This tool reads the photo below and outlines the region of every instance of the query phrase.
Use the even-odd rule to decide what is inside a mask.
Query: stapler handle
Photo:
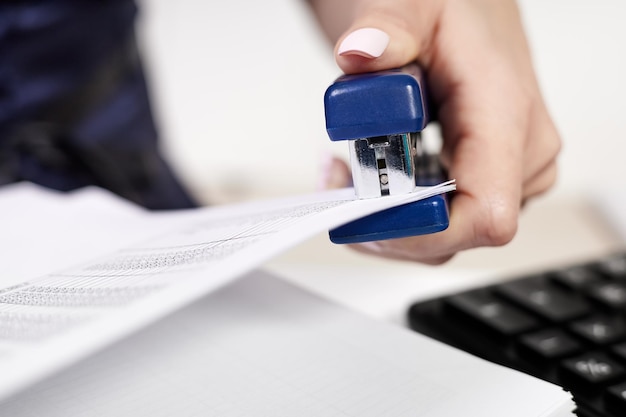
[[[324,97],[327,133],[332,141],[350,141],[353,178],[357,195],[361,198],[392,193],[388,190],[372,191],[369,182],[376,181],[382,176],[380,167],[384,165],[385,182],[387,179],[386,162],[361,156],[360,152],[370,146],[375,146],[379,138],[390,138],[389,142],[396,139],[394,135],[405,135],[399,141],[417,139],[430,120],[426,97],[424,77],[419,67],[414,63],[403,68],[363,74],[340,76],[327,90]],[[356,243],[421,235],[443,231],[449,226],[447,197],[443,194],[393,208],[357,220],[329,231],[331,241],[335,243]],[[438,155],[419,154],[416,148],[417,155],[411,154],[411,169],[405,169],[401,180],[406,182],[406,173],[413,182],[411,189],[419,185],[433,185],[444,180],[443,171],[438,163]],[[405,147],[403,156],[407,159],[408,154]],[[367,139],[366,144],[354,145]]]
[[[422,131],[430,120],[423,72],[417,64],[410,64],[404,67],[372,73],[342,75],[325,91],[324,102],[327,133],[332,141],[354,140],[356,139]]]

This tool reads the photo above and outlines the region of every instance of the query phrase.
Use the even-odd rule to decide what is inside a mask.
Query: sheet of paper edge
[[[0,379],[0,400],[16,393],[35,382],[83,359],[142,328],[214,291],[259,266],[265,261],[319,233],[339,226],[345,223],[385,209],[419,200],[457,189],[453,180],[425,188],[418,193],[367,200],[354,200],[349,203],[352,207],[349,218],[341,218],[336,215],[345,205],[334,207],[285,229],[247,247],[222,261],[216,274],[209,279],[196,279],[191,282],[173,286],[162,292],[133,304],[129,307],[110,314],[103,319],[74,331],[73,337],[80,342],[69,346],[63,337],[58,337],[47,345],[58,354],[58,359],[53,365],[40,356],[20,357],[13,361],[8,369],[4,369],[3,373],[12,377]],[[354,194],[350,189],[336,190],[339,196],[342,192],[347,196]],[[311,227],[304,234],[301,229],[303,225]],[[98,332],[94,335],[93,326],[98,326]],[[29,368],[32,372],[23,372]],[[320,216],[325,220],[320,223]],[[197,272],[193,275],[201,275]]]

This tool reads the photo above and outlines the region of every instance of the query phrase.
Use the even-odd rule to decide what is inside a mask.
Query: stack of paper
[[[64,197],[29,186],[16,186],[0,193],[0,219],[4,233],[0,249],[12,255],[3,265],[7,273],[0,292],[0,393],[5,397],[0,414],[13,416],[42,415],[292,415],[408,415],[561,416],[573,408],[569,396],[557,387],[471,357],[401,329],[392,328],[349,313],[269,277],[258,274],[203,299],[206,294],[259,265],[263,261],[311,235],[350,220],[407,201],[390,199],[353,201],[350,191],[331,192],[300,198],[169,214],[149,214],[95,189]],[[198,300],[202,300],[165,319],[166,315]],[[34,383],[65,368],[50,380]],[[133,333],[121,343],[101,349]],[[423,192],[439,193],[446,187]]]

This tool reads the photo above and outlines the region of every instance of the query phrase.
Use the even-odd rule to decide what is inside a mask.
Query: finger
[[[334,156],[327,156],[322,164],[320,179],[318,185],[318,190],[343,188],[351,185],[351,174],[350,169],[344,161]]]
[[[414,254],[413,256],[404,256],[400,253],[389,251],[384,244],[382,245],[378,242],[366,242],[364,243],[348,245],[353,249],[361,253],[399,260],[410,261],[417,261],[425,264],[434,266],[442,264],[449,261],[455,255],[449,255],[431,258],[423,257],[418,254]]]
[[[515,234],[522,190],[523,162],[520,156],[524,154],[527,120],[524,116],[523,94],[507,89],[511,84],[506,77],[493,72],[489,83],[481,85],[466,83],[464,88],[459,88],[451,99],[442,104],[439,115],[443,126],[449,162],[449,176],[457,179],[458,192],[452,202],[449,239],[451,247],[464,249],[462,241],[475,245],[497,246],[508,242]],[[503,94],[512,100],[502,105],[500,98]]]
[[[490,75],[488,83],[481,84],[463,83],[440,107],[440,118],[444,127],[444,135],[448,148],[450,177],[457,179],[457,191],[451,201],[449,229],[436,234],[379,242],[377,249],[379,254],[399,259],[426,261],[444,259],[462,250],[479,246],[499,246],[507,243],[515,236],[522,195],[522,159],[527,133],[528,118],[522,116],[530,113],[524,101],[524,94],[506,86],[514,85],[507,77],[494,72]],[[503,104],[499,99],[502,94],[512,100]]]
[[[367,244],[360,250],[367,250],[371,253],[395,259],[417,261],[433,264],[437,264],[450,258],[459,251],[480,246],[499,246],[509,242],[515,234],[517,226],[517,214],[519,210],[519,200],[514,208],[507,210],[485,207],[474,198],[465,194],[456,194],[452,201],[449,227],[445,231],[434,234],[381,241],[371,244]]]
[[[557,163],[554,161],[526,182],[523,187],[523,199],[525,200],[543,194],[555,184],[558,174]]]
[[[368,72],[399,67],[416,60],[424,51],[425,46],[429,44],[429,36],[433,33],[436,22],[436,14],[439,7],[424,7],[423,2],[418,2],[407,0],[374,0],[366,2],[359,10],[351,26],[339,39],[335,48],[335,55],[337,63],[342,70],[347,73]]]
[[[537,182],[536,179],[541,173],[549,169],[555,169],[554,164],[561,149],[561,138],[542,100],[539,97],[538,102],[533,108],[531,112],[528,137],[524,159],[524,177],[523,175],[524,189],[527,190],[529,182]],[[546,179],[541,182],[546,183]],[[556,171],[553,176],[555,178]]]

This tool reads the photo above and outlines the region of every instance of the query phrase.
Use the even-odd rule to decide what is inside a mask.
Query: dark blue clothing
[[[179,183],[159,153],[157,135],[149,104],[148,94],[135,43],[134,26],[137,10],[133,0],[33,0],[29,1],[8,1],[0,3],[0,184],[26,180],[59,190],[71,190],[90,184],[102,186],[149,208],[158,209],[193,207],[194,203]]]

